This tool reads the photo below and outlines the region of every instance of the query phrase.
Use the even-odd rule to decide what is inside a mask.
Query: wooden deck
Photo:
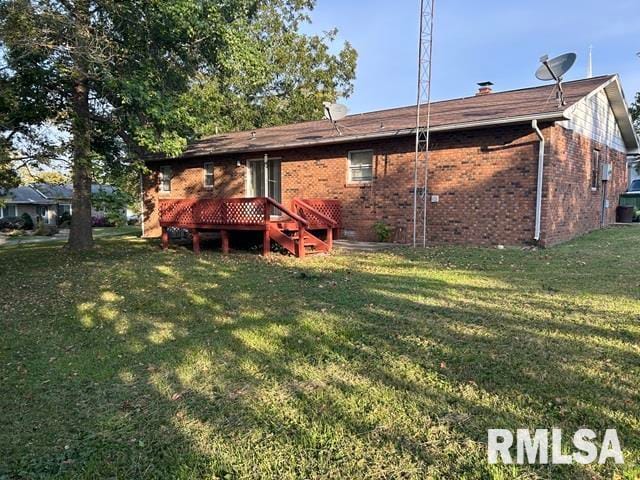
[[[229,231],[263,231],[263,255],[268,255],[271,250],[271,241],[276,242],[295,256],[302,258],[307,254],[323,252],[332,250],[334,236],[341,227],[341,207],[337,200],[293,198],[290,209],[268,197],[249,198],[196,199],[160,200],[159,206],[163,248],[167,248],[169,241],[168,228],[179,228],[189,230],[192,236],[194,253],[200,253],[200,233],[204,231],[218,231],[221,235],[223,253],[229,253]]]

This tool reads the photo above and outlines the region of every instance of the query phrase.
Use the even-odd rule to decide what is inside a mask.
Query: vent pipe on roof
[[[480,82],[476,84],[479,86],[478,93],[477,91],[476,96],[491,94],[493,92],[492,87],[494,84],[490,81],[486,81],[484,82]]]

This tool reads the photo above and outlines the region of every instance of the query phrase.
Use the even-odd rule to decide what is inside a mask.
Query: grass
[[[640,477],[640,283],[639,228],[620,228],[597,232],[565,245],[541,251],[447,247],[309,258],[303,262],[278,256],[267,259],[248,254],[221,255],[206,251],[199,258],[182,249],[162,253],[156,243],[129,236],[99,239],[95,252],[76,256],[50,244],[0,248],[0,380],[0,478],[467,478],[562,478],[573,479]],[[625,465],[491,466],[485,462],[487,428],[563,428],[568,435],[583,426],[599,431],[615,427],[624,448]]]
[[[67,239],[66,233],[62,238],[60,235],[50,237],[25,235],[23,231],[14,231],[13,234],[7,234],[0,232],[0,247],[22,245],[29,243],[66,243]],[[123,226],[121,227],[97,227],[93,228],[93,235],[94,239],[116,236],[135,235],[140,233],[140,226]]]

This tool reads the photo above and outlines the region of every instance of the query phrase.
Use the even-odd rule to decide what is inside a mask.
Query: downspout
[[[537,119],[533,119],[532,122],[532,127],[538,137],[539,141],[538,163],[537,178],[536,203],[535,220],[535,228],[534,239],[537,243],[540,239],[542,207],[542,191],[543,185],[544,163],[544,156],[545,140],[541,131],[538,127]]]

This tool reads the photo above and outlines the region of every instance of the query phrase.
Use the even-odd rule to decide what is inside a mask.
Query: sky
[[[541,56],[548,53],[550,57],[573,51],[579,57],[564,79],[569,80],[586,77],[589,46],[592,45],[593,75],[619,73],[627,102],[632,101],[640,88],[640,58],[636,54],[640,49],[640,0],[436,0],[433,45],[432,76],[432,100],[438,100],[474,95],[479,81],[493,81],[495,92],[543,84],[533,76]],[[304,27],[305,33],[321,33],[335,27],[339,30],[337,42],[349,41],[359,53],[354,95],[342,102],[354,113],[413,104],[416,100],[419,0],[317,0],[316,8],[311,12],[312,23]]]

